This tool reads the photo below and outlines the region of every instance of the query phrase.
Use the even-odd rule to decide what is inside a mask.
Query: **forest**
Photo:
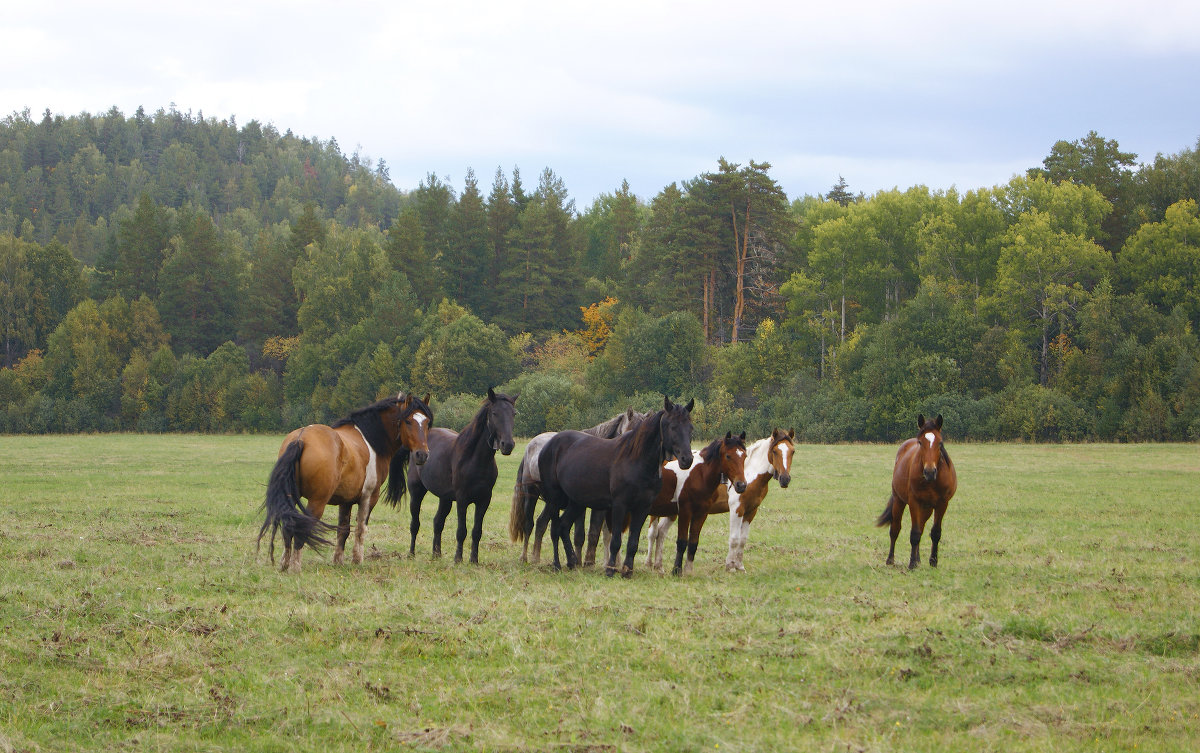
[[[460,429],[489,386],[519,394],[517,434],[591,425],[629,406],[645,411],[671,399],[696,399],[697,438],[732,430],[760,437],[780,425],[807,442],[892,441],[914,432],[917,413],[944,415],[947,440],[1100,441],[1200,441],[1200,144],[1145,161],[1095,132],[1049,145],[1046,159],[1002,185],[964,190],[914,187],[857,194],[841,179],[823,196],[788,197],[772,176],[770,162],[715,160],[711,171],[678,180],[645,200],[623,183],[581,209],[551,167],[529,180],[517,167],[497,167],[488,184],[469,169],[458,183],[431,173],[415,187],[395,187],[385,163],[255,121],[167,110],[71,115],[12,113],[0,125],[0,433],[108,432],[274,432],[337,418],[384,394],[402,389],[434,394],[435,424]]]

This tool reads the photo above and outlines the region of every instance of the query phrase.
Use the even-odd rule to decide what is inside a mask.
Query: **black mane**
[[[389,454],[392,443],[392,438],[380,417],[381,412],[396,406],[400,401],[398,397],[388,397],[368,406],[352,412],[349,416],[338,420],[330,425],[334,428],[352,424],[358,428],[372,449],[378,454]]]

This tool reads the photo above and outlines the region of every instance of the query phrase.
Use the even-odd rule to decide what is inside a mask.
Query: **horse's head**
[[[628,407],[625,412],[620,415],[618,425],[614,436],[619,436],[628,431],[638,428],[645,420],[649,414],[634,411],[632,407]]]
[[[772,475],[779,483],[782,488],[787,488],[790,483],[791,477],[790,471],[794,453],[794,428],[785,433],[782,429],[777,428],[773,430],[768,456],[768,461],[772,470]]]
[[[720,451],[720,471],[724,479],[733,485],[734,491],[739,494],[744,493],[746,486],[746,482],[744,474],[744,465],[747,453],[745,442],[746,435],[744,431],[735,438],[730,431],[721,442]]]
[[[398,438],[403,447],[409,450],[416,465],[423,465],[428,458],[429,452],[427,440],[428,431],[432,427],[433,413],[428,404],[431,396],[427,394],[423,400],[411,395],[400,393],[397,414]]]
[[[694,398],[685,406],[675,405],[668,397],[664,396],[664,409],[660,416],[659,427],[664,460],[674,457],[678,460],[681,469],[689,469],[693,461],[691,443],[692,424],[690,414],[694,406]]]
[[[486,411],[487,411],[486,423],[492,449],[497,450],[506,456],[511,453],[515,445],[513,434],[515,415],[515,403],[519,395],[515,394],[511,396],[500,393],[495,393],[493,389],[488,387]]]
[[[918,425],[919,431],[917,436],[918,450],[917,454],[925,481],[931,483],[936,480],[938,472],[938,466],[943,450],[942,428],[943,424],[943,417],[939,413],[935,419],[927,421],[922,413],[918,415]]]

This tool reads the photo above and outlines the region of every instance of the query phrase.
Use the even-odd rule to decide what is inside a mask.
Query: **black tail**
[[[274,542],[276,532],[281,530],[285,542],[290,541],[296,551],[307,544],[316,551],[334,543],[320,535],[335,529],[310,515],[302,502],[297,479],[299,462],[303,449],[303,442],[296,440],[290,444],[280,456],[271,473],[263,506],[266,516],[258,538],[258,545],[269,528],[271,533],[269,551],[274,564]]]
[[[876,527],[880,527],[891,524],[892,519],[892,514],[894,495],[890,495],[886,503],[885,508],[880,516],[876,519]]]
[[[394,507],[398,506],[407,494],[407,469],[410,450],[405,447],[401,447],[392,458],[389,468],[389,474],[385,496],[385,501]]]

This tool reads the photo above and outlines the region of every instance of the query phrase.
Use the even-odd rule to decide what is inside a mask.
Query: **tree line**
[[[384,163],[266,125],[182,113],[174,110],[63,117],[15,112],[0,123],[0,398],[2,431],[273,431],[335,418],[400,386],[434,393],[438,424],[459,428],[490,385],[522,393],[518,434],[596,423],[629,404],[646,411],[666,395],[697,397],[697,430],[763,433],[784,424],[809,441],[891,440],[908,434],[915,413],[944,414],[951,438],[1049,440],[1195,440],[1200,438],[1200,292],[1200,145],[1144,163],[1096,133],[1054,144],[1044,162],[1002,185],[959,192],[915,187],[855,195],[841,178],[825,195],[789,199],[763,163],[717,160],[713,170],[667,186],[646,202],[623,185],[579,210],[559,177],[548,167],[528,186],[517,169],[497,169],[487,190],[468,169],[459,188],[432,173],[407,192],[393,186]]]

